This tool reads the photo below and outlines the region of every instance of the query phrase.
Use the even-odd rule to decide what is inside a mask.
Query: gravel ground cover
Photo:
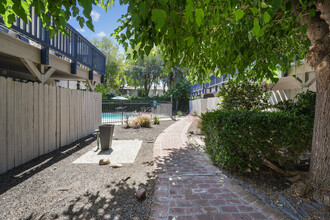
[[[153,144],[157,137],[165,128],[174,123],[173,121],[161,121],[160,125],[155,125],[151,128],[131,129],[126,129],[120,126],[115,126],[115,139],[122,140],[132,140],[136,139],[143,140],[142,146],[133,164],[125,164],[120,168],[113,168],[96,164],[72,164],[72,162],[96,146],[96,139],[92,135],[67,146],[31,161],[0,176],[0,219],[115,219],[147,219],[148,214],[152,200],[154,184],[153,151]],[[135,191],[140,188],[146,188],[148,198],[143,201],[138,201],[135,196]]]

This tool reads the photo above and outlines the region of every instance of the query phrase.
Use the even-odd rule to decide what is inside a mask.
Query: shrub
[[[268,101],[270,94],[267,90],[268,90],[266,85],[262,85],[256,82],[250,81],[242,81],[235,79],[229,79],[225,86],[219,89],[217,96],[222,98],[219,104],[220,109],[225,110],[254,110],[258,109],[261,110],[265,109],[269,107]]]
[[[135,117],[132,121],[130,126],[134,128],[138,128],[143,127],[149,128],[151,127],[151,123],[150,116],[149,114],[142,114],[138,115],[136,118]]]
[[[156,116],[154,116],[153,120],[155,125],[161,124],[160,123],[160,121],[158,117]]]
[[[189,111],[189,103],[190,85],[189,81],[185,78],[179,78],[181,79],[176,79],[174,83],[169,85],[169,88],[163,96],[171,98],[170,97],[172,94],[173,104],[173,105],[177,105],[176,108],[177,110],[178,108],[184,111]]]
[[[292,100],[291,100],[282,101],[278,103],[273,107],[280,109],[278,110],[286,111],[290,111],[294,113],[299,115],[302,114],[306,115],[310,115],[314,117],[315,111],[316,93],[312,91],[308,90],[304,92],[297,94],[295,98],[296,102]]]
[[[177,112],[178,117],[181,117],[182,116],[182,112],[180,111]]]
[[[310,150],[312,141],[313,123],[313,118],[308,115],[297,115],[291,112],[272,112],[250,111],[239,111],[235,110],[229,111],[219,111],[209,112],[202,114],[202,131],[205,136],[206,150],[212,160],[217,164],[221,165],[226,168],[233,168],[243,172],[249,169],[259,169],[264,158],[281,165],[287,160],[293,161],[297,160],[301,153]]]
[[[148,97],[150,96],[145,97],[141,97],[131,96],[126,95],[124,96],[130,100],[134,101],[138,101],[149,102],[156,100],[157,101],[170,101],[170,97],[166,96],[157,96],[159,95],[152,97]]]

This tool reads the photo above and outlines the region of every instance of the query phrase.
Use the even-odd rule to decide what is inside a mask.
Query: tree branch
[[[315,5],[316,5],[317,12],[318,10],[321,14],[320,13],[320,18],[325,20],[325,21],[330,27],[330,0],[324,0],[322,1],[318,0]]]

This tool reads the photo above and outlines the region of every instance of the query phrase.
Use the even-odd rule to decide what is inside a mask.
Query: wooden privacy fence
[[[100,93],[96,93],[67,89],[35,83],[27,83],[15,82],[11,80],[0,77],[0,174],[12,168],[20,165],[32,159],[52,151],[60,147],[71,143],[93,132],[101,123],[101,109],[102,97]]]

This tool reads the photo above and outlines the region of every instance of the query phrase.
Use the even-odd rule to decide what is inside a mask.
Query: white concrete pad
[[[79,158],[74,161],[73,163],[93,163],[98,164],[100,159],[109,159],[111,164],[126,163],[134,163],[136,157],[142,145],[143,140],[113,140],[111,149],[106,151],[101,151],[100,149],[96,151],[97,147],[94,148],[83,155]]]

